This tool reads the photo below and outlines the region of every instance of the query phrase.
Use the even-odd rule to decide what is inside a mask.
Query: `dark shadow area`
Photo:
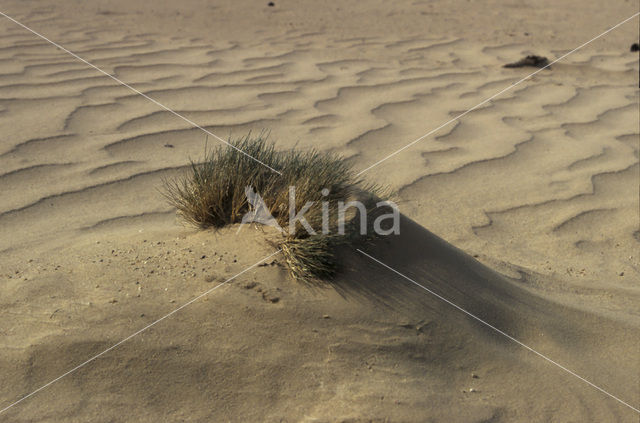
[[[486,266],[405,216],[401,216],[400,235],[384,237],[360,248],[366,253],[491,325],[524,342],[528,340],[550,342],[573,351],[598,350],[602,345],[594,346],[591,339],[600,339],[604,344],[628,341],[629,334],[638,329],[587,311],[566,306],[543,297],[523,286],[521,281],[508,278]],[[418,312],[427,318],[440,319],[466,319],[481,331],[495,335],[506,342],[513,342],[488,327],[357,251],[343,249],[340,254],[344,267],[342,273],[332,284],[339,293],[346,298],[354,301],[367,300],[384,307],[402,309],[411,314]]]

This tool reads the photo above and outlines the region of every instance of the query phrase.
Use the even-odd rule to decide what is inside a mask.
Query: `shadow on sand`
[[[639,333],[638,328],[626,322],[610,319],[587,309],[579,308],[580,304],[565,305],[555,301],[543,292],[535,291],[522,280],[511,279],[491,269],[403,215],[401,219],[400,235],[386,237],[361,248],[364,252],[487,323],[483,324],[368,257],[356,251],[343,250],[340,255],[344,264],[343,272],[333,284],[336,290],[347,299],[355,301],[367,300],[381,307],[381,313],[387,307],[402,310],[408,314],[470,327],[474,334],[483,336],[492,343],[515,344],[488,324],[528,345],[573,366],[575,370],[594,371],[602,378],[615,373],[627,380],[630,367],[637,366],[637,361],[626,355],[621,355],[620,351],[635,349],[633,335]]]

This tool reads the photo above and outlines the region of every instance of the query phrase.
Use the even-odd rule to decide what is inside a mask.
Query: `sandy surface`
[[[370,254],[638,409],[640,405],[640,327],[638,54],[628,50],[639,39],[637,18],[361,175],[395,190],[404,217],[401,235],[366,248]],[[343,251],[344,270],[333,286],[314,289],[289,281],[277,255],[3,413],[0,422],[79,421],[531,422],[637,422],[639,414],[354,251]],[[531,73],[532,68],[502,69],[528,53],[557,58],[638,11],[638,2],[613,1],[606,5],[543,1],[526,7],[507,1],[287,2],[180,2],[103,1],[99,3],[6,1],[0,10],[223,138],[267,128],[279,147],[315,148],[342,153],[360,171]],[[163,178],[177,174],[204,150],[205,134],[5,18],[0,21],[0,410],[273,252],[265,239],[273,234],[255,229],[201,233],[181,225],[158,191]]]

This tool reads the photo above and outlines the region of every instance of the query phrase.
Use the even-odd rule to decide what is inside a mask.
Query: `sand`
[[[404,217],[400,235],[366,247],[365,252],[636,408],[640,406],[640,327],[638,54],[628,50],[638,39],[638,20],[631,21],[361,175],[393,189]],[[342,251],[343,271],[331,286],[307,287],[289,279],[278,254],[1,414],[6,422],[52,421],[515,422],[636,422],[638,413],[357,252]],[[537,2],[535,7],[507,1],[285,2],[162,2],[128,1],[94,3],[6,1],[0,10],[223,138],[268,129],[279,148],[316,148],[347,156],[359,172],[536,70],[532,68],[502,68],[531,53],[555,59],[637,12],[637,3],[614,0],[606,8],[581,2]],[[164,178],[176,175],[203,153],[206,134],[6,19],[0,17],[0,410],[274,252],[265,228],[229,228],[213,234],[184,226],[158,191]]]

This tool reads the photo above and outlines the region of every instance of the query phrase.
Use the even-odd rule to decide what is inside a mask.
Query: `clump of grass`
[[[357,199],[365,206],[369,218],[367,224],[375,214],[375,206],[381,195],[381,188],[371,185],[366,185],[356,177],[349,164],[339,156],[312,150],[303,152],[295,150],[277,151],[272,142],[266,140],[264,133],[256,137],[249,136],[229,142],[234,147],[221,145],[211,149],[206,149],[203,162],[192,162],[189,174],[165,182],[164,195],[186,221],[201,228],[220,228],[227,225],[241,222],[244,215],[252,209],[247,200],[245,188],[250,187],[262,197],[269,211],[283,231],[281,237],[274,241],[275,246],[281,249],[289,272],[295,279],[308,281],[333,277],[338,268],[336,249],[341,245],[351,245],[367,239],[370,235],[361,235],[359,217],[354,210],[345,216],[344,233],[339,233],[338,203]],[[310,233],[299,223],[289,232],[289,186],[295,186],[295,209],[297,214],[307,202],[315,202],[303,216],[317,234]],[[280,172],[279,174],[260,164],[257,160]],[[374,234],[367,229],[366,234]]]

